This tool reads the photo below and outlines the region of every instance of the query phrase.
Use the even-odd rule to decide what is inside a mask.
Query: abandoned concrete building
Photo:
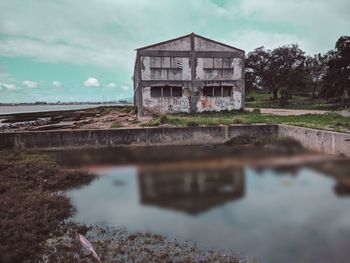
[[[192,33],[191,34],[141,48],[137,49],[133,80],[134,80],[134,104],[138,111],[139,116],[165,113],[218,111],[240,109],[244,108],[244,63],[245,51]]]

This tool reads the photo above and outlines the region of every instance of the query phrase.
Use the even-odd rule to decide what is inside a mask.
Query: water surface
[[[0,106],[0,115],[26,113],[40,112],[57,111],[76,110],[80,110],[84,109],[93,108],[104,106],[115,106],[126,105],[124,104],[76,104],[56,105],[52,105],[48,104],[50,105],[18,105],[4,106]]]
[[[325,165],[321,168],[309,166],[255,169],[249,166],[237,167],[207,166],[207,162],[203,162],[203,168],[198,160],[194,166],[174,163],[170,166],[139,164],[120,166],[94,167],[94,171],[102,176],[87,186],[67,192],[77,210],[75,221],[91,224],[105,222],[112,225],[124,226],[130,231],[147,231],[164,235],[181,240],[190,240],[205,248],[211,249],[230,250],[238,254],[253,257],[264,263],[315,262],[349,262],[350,254],[350,201],[349,194],[350,186],[347,173],[348,163],[332,175],[328,172],[335,169]]]

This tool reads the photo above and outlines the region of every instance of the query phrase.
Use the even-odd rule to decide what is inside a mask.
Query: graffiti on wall
[[[143,98],[143,104],[144,110],[150,113],[170,113],[185,112],[189,112],[190,110],[190,103],[189,98],[188,96],[176,97],[160,97],[156,98],[150,96],[150,88],[146,88],[144,89]]]
[[[230,107],[234,107],[235,105],[235,100],[233,98],[229,98],[217,97],[219,98],[215,98],[215,106],[220,109],[222,110],[223,109],[229,109]]]
[[[150,88],[145,88],[143,94],[143,106],[144,111],[150,114],[159,113],[168,113],[191,112],[191,103],[190,96],[174,97],[151,97],[150,92]],[[232,97],[220,97],[194,96],[195,102],[196,111],[200,112],[207,111],[216,111],[240,109],[242,106],[242,93],[239,91],[233,91]]]
[[[235,96],[229,97],[200,97],[197,103],[196,104],[197,111],[201,112],[206,111],[216,111],[227,110],[240,109],[241,107],[241,93],[236,92],[238,93],[233,95]]]
[[[200,103],[202,108],[211,108],[212,106],[211,100],[207,98],[202,98],[201,100],[200,98]]]

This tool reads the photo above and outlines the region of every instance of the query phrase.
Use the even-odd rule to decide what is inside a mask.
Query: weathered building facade
[[[133,80],[134,80],[134,103],[140,116],[161,113],[195,112],[214,111],[241,109],[244,107],[244,63],[245,51],[225,44],[214,41],[192,33],[188,35],[156,44],[137,49]]]

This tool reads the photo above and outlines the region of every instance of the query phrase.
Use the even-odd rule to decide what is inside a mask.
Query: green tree
[[[327,68],[326,72],[323,78],[324,86],[321,95],[326,98],[343,96],[348,97],[350,90],[350,36],[343,36],[338,39],[335,46],[335,50],[330,51],[326,54]]]
[[[246,60],[246,66],[249,73],[252,77],[255,83],[252,85],[254,86],[266,88],[273,94],[273,99],[277,100],[280,89],[284,89],[289,96],[292,96],[294,88],[299,85],[299,81],[304,73],[305,58],[304,51],[301,50],[297,44],[293,44],[276,48],[272,51],[264,48],[265,47],[260,47],[249,53]]]
[[[305,65],[306,72],[308,81],[311,87],[312,97],[313,98],[317,98],[316,93],[319,93],[320,88],[322,80],[327,71],[327,56],[319,53],[313,56],[309,56],[306,58]]]

